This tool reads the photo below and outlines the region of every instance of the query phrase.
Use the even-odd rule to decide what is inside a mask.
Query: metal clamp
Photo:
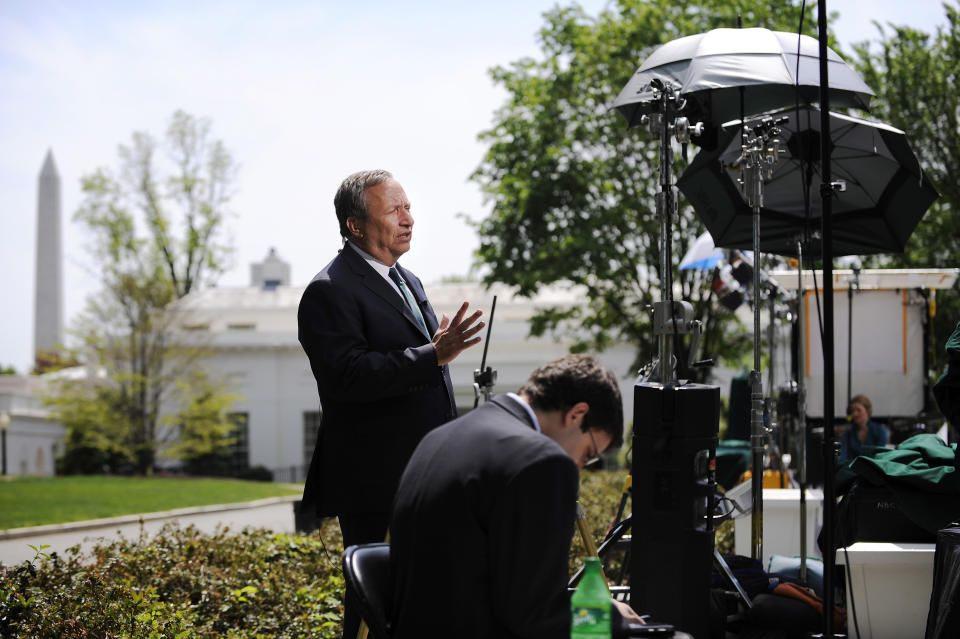
[[[689,302],[672,300],[673,301],[663,301],[654,303],[654,335],[678,335],[687,334],[692,331],[693,317],[693,307]]]

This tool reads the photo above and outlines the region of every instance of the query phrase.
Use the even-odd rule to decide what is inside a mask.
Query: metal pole
[[[852,397],[852,358],[853,326],[852,316],[853,310],[853,298],[854,288],[858,293],[860,289],[860,269],[859,262],[852,267],[853,275],[848,286],[848,356],[847,379],[847,400],[846,404],[848,411],[849,409]]]
[[[836,514],[835,493],[835,439],[833,428],[835,407],[834,402],[834,324],[832,226],[832,178],[830,162],[831,151],[830,136],[830,118],[827,31],[827,13],[826,0],[818,0],[818,24],[821,125],[821,143],[822,251],[824,310],[824,333],[823,340],[824,362],[824,433],[823,456],[824,478],[824,519],[823,523],[824,547],[824,636],[833,639],[833,627],[835,551],[834,523]]]
[[[672,153],[668,120],[671,97],[669,87],[664,87],[660,94],[659,130],[660,142],[660,163],[659,172],[661,191],[657,195],[656,202],[660,225],[660,261],[661,301],[665,306],[664,311],[672,314],[672,277],[671,248],[672,219],[674,204],[672,189]],[[663,331],[659,337],[660,382],[665,384],[673,380],[673,336],[670,331]]]
[[[804,321],[806,316],[805,309],[805,294],[802,275],[803,264],[802,249],[802,241],[797,241],[798,269],[798,315],[797,396],[798,428],[800,435],[798,450],[799,459],[797,464],[800,493],[800,577],[802,586],[807,584],[807,567],[806,563],[807,541],[806,537],[807,525],[806,498],[807,476],[806,469],[807,455],[807,433],[805,417],[805,386],[804,381],[805,367]]]
[[[759,222],[760,202],[754,204],[753,221],[753,263],[754,351],[754,368],[750,373],[751,389],[751,439],[752,461],[751,485],[753,506],[752,511],[751,542],[751,557],[763,561],[762,543],[763,539],[763,455],[765,442],[763,420],[763,398],[760,357],[760,286],[759,263]],[[756,180],[762,184],[758,174]]]
[[[768,383],[767,387],[772,396],[774,392],[776,379],[775,375],[776,361],[776,332],[775,328],[776,312],[776,304],[777,294],[779,289],[775,286],[770,286],[768,303],[769,316],[768,331],[768,350],[769,354],[768,371]]]
[[[751,478],[752,511],[751,522],[751,557],[763,561],[763,459],[765,439],[763,420],[763,399],[760,352],[760,318],[759,221],[762,204],[763,182],[762,163],[766,145],[765,136],[758,131],[750,131],[751,139],[747,141],[748,130],[742,121],[741,141],[744,177],[747,199],[753,211],[753,271],[754,367],[750,374],[751,398],[751,447],[752,455]]]
[[[777,295],[779,290],[776,284],[771,281],[768,290],[768,326],[767,330],[769,359],[768,364],[768,379],[767,390],[769,394],[765,401],[767,420],[767,430],[772,433],[776,430],[775,447],[771,452],[775,457],[775,469],[778,473],[778,484],[781,489],[787,488],[787,473],[783,463],[783,453],[787,446],[785,429],[781,427],[775,394],[776,384],[777,347],[776,340],[776,307]]]
[[[846,403],[847,409],[849,412],[850,403],[852,396],[852,331],[853,327],[852,318],[853,283],[851,280],[848,284],[847,294],[848,304],[848,326],[847,381],[847,386]]]

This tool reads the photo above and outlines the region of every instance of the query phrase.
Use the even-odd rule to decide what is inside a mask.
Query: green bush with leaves
[[[62,556],[47,556],[40,547],[34,561],[0,569],[0,637],[28,637],[36,639],[70,639],[84,637],[154,639],[272,639],[301,637],[334,638],[341,636],[343,578],[341,570],[342,541],[335,520],[325,520],[318,532],[307,535],[274,533],[263,529],[235,531],[225,528],[209,536],[194,528],[169,525],[156,535],[102,542],[87,555],[74,546]],[[580,500],[597,543],[603,538],[617,510],[627,470],[581,473]],[[577,533],[570,554],[571,575],[582,563],[586,551]]]
[[[343,580],[340,566],[341,542],[336,524],[331,520],[322,527],[319,535],[291,535],[246,529],[238,533],[224,528],[211,535],[204,535],[194,527],[167,526],[155,536],[102,543],[86,556],[73,546],[64,556],[43,556],[0,571],[0,636],[55,639],[79,637],[182,638],[261,638],[304,637],[330,638],[339,637]]]

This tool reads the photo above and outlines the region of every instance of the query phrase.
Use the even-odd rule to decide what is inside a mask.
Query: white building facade
[[[66,433],[64,426],[50,420],[41,398],[46,382],[43,377],[31,377],[16,375],[0,376],[0,427],[4,432],[0,436],[0,455],[5,457],[7,475],[51,476],[55,474],[56,458],[63,453]]]

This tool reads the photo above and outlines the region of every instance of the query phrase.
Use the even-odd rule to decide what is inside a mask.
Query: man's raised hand
[[[482,316],[482,310],[477,310],[465,318],[469,303],[464,301],[451,322],[445,313],[443,314],[437,330],[431,340],[436,350],[438,365],[446,365],[453,360],[463,351],[481,341],[481,337],[476,335],[486,324],[478,319]]]

